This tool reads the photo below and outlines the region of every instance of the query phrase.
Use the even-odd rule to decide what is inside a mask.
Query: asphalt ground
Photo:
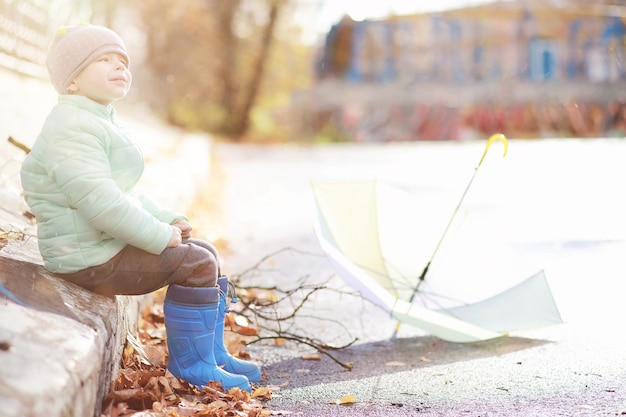
[[[445,249],[433,263],[435,278],[454,279],[469,290],[481,291],[481,280],[507,282],[526,277],[540,270],[545,270],[565,324],[516,332],[507,337],[471,344],[447,343],[403,324],[396,338],[392,338],[395,324],[386,314],[360,298],[336,291],[350,291],[333,272],[320,250],[312,229],[315,213],[310,180],[377,179],[416,192],[435,213],[451,213],[471,177],[484,148],[484,141],[453,143],[348,144],[332,146],[252,146],[217,143],[212,147],[213,163],[212,178],[222,186],[213,190],[212,209],[221,220],[215,233],[228,244],[222,254],[225,272],[247,284],[266,285],[288,288],[306,283],[323,284],[330,290],[318,292],[296,329],[338,345],[357,339],[352,346],[332,352],[340,362],[353,364],[350,371],[323,354],[319,360],[302,359],[315,353],[310,347],[290,342],[281,347],[261,343],[248,347],[251,353],[263,366],[267,385],[274,387],[274,397],[267,405],[288,415],[323,416],[593,416],[626,414],[626,336],[623,329],[623,292],[625,236],[623,181],[626,176],[626,142],[618,139],[554,139],[527,141],[510,140],[507,158],[501,158],[502,149],[494,145],[477,173],[465,199],[452,234],[447,235]],[[349,406],[336,404],[347,395],[355,397]]]

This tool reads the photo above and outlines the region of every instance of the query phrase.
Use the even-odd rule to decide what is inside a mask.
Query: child
[[[47,64],[52,84],[60,95],[22,167],[21,178],[26,201],[37,219],[39,248],[46,268],[57,276],[100,294],[108,296],[146,294],[169,284],[164,304],[164,310],[169,356],[168,370],[176,376],[198,386],[206,385],[208,381],[219,381],[225,389],[237,387],[250,391],[250,382],[259,382],[262,373],[256,364],[234,358],[224,349],[223,336],[228,278],[220,275],[217,253],[212,244],[191,238],[192,228],[184,215],[160,207],[144,196],[135,194],[133,189],[142,175],[144,165],[141,152],[117,119],[112,103],[126,96],[132,81],[128,56],[123,42],[115,32],[100,26],[83,24],[59,29],[49,50]]]

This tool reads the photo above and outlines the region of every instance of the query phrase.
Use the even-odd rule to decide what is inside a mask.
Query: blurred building
[[[316,84],[299,99],[303,126],[311,132],[333,123],[335,132],[353,140],[460,139],[485,136],[498,131],[512,137],[623,136],[626,128],[626,0],[513,0],[435,13],[392,17],[382,20],[353,21],[347,17],[338,22],[328,33],[316,64]]]

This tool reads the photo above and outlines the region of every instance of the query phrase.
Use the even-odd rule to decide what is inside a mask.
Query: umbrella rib
[[[437,310],[457,319],[462,319],[451,312],[451,309],[444,307],[439,300],[446,300],[460,303],[460,305],[469,305],[470,303],[454,298],[431,292],[422,290],[419,290],[416,294],[419,298],[423,306],[427,308],[432,309],[428,304],[436,306]],[[362,265],[355,263],[356,266],[369,273],[387,278],[392,278],[388,275],[384,275],[377,271]],[[409,278],[398,271],[396,267],[395,269],[405,282],[404,288],[411,290],[415,287],[409,282],[408,283]],[[383,286],[387,291],[391,290],[384,286]],[[411,302],[414,302],[414,296]],[[392,290],[396,290],[395,286]],[[390,265],[394,265],[390,263]]]
[[[385,274],[371,268],[355,262],[353,262],[354,265],[365,271],[369,274],[375,275],[383,278],[387,278],[391,283],[391,276],[388,271],[388,268],[385,267]],[[407,276],[401,273],[396,267],[392,268],[397,272],[400,278],[402,278],[403,286],[393,286],[393,290],[399,287],[403,289],[413,290],[413,285],[410,281],[410,277]],[[386,265],[388,261],[383,257]],[[384,288],[390,290],[385,285]],[[394,266],[390,262],[389,265]]]
[[[386,270],[387,274],[380,273],[380,272],[366,266],[356,263],[353,264],[370,274],[372,274],[380,277],[389,279],[389,282],[391,282],[390,277],[391,279],[391,277]],[[388,290],[392,290],[391,289],[395,290],[395,287],[391,288],[387,288],[389,287],[383,285],[384,288]],[[407,284],[407,288],[412,288],[412,286],[408,286],[411,284]]]
[[[468,305],[469,303],[459,299],[432,292],[422,290],[418,292],[422,300],[427,301],[435,305],[442,310],[446,309],[436,300],[446,300],[455,302],[464,305]],[[390,262],[384,261],[391,266],[393,270],[397,272],[399,277],[403,285],[394,286],[394,288],[406,289],[413,290],[413,285],[410,281],[412,277],[402,274],[401,271]],[[383,275],[378,272],[364,266],[357,264],[360,268],[369,272],[380,276]],[[384,275],[385,278],[391,278],[391,275]]]

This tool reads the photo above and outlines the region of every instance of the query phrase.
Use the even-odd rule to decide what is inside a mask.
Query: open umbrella
[[[441,285],[436,276],[428,276],[429,268],[492,142],[500,139],[506,145],[506,138],[502,135],[494,135],[490,139],[470,181],[436,245],[424,237],[433,234],[427,229],[437,222],[418,221],[426,205],[413,194],[374,180],[338,182],[312,182],[313,190],[318,210],[318,219],[315,229],[319,242],[337,272],[346,282],[363,296],[387,312],[400,323],[410,324],[444,340],[456,342],[468,342],[494,338],[515,330],[538,327],[561,322],[561,318],[543,270],[508,288],[480,299],[465,299],[455,292],[454,283]],[[474,282],[476,288],[486,288],[485,282]],[[428,259],[429,252],[434,245],[434,250]],[[465,278],[457,277],[460,283]]]

